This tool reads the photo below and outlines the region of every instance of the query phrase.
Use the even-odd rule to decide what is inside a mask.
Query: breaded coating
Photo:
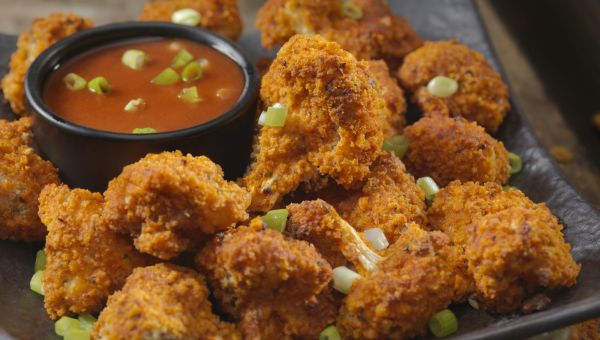
[[[353,227],[340,217],[334,208],[323,200],[318,199],[311,201],[304,201],[298,204],[291,204],[286,207],[289,212],[288,223],[285,230],[286,234],[297,239],[304,240],[314,245],[328,262],[334,267],[350,265],[360,272],[367,272],[375,268],[382,258],[370,248]]]
[[[343,339],[405,339],[426,334],[428,322],[433,314],[447,307],[460,293],[456,284],[457,270],[454,265],[461,265],[454,256],[447,258],[453,251],[449,249],[451,242],[443,233],[435,232],[422,239],[409,240],[412,236],[407,237],[408,244],[402,242],[392,245],[386,257],[371,274],[355,281],[343,302],[336,324]],[[409,231],[417,236],[417,231]],[[411,228],[419,228],[415,225]]]
[[[470,121],[475,121],[489,132],[495,132],[501,124],[510,108],[508,88],[497,71],[488,64],[483,55],[456,41],[425,42],[425,45],[407,56],[403,65],[398,71],[398,76],[403,87],[413,93],[413,100],[426,115],[439,114],[450,116],[461,116]],[[458,89],[456,93],[447,98],[436,97],[427,90],[428,83],[437,76],[446,76],[458,82]]]
[[[130,340],[157,339],[241,339],[241,336],[234,325],[220,320],[219,316],[213,314],[209,297],[210,293],[207,287],[203,276],[190,269],[170,264],[161,263],[150,267],[136,268],[128,278],[123,288],[109,298],[107,306],[100,315],[92,331],[92,339],[125,339]]]
[[[507,151],[502,142],[495,139],[485,132],[485,130],[476,124],[459,117],[450,118],[450,117],[438,116],[424,117],[404,130],[404,135],[411,143],[403,159],[409,172],[417,177],[429,176],[433,178],[440,187],[445,186],[453,180],[472,181],[483,183],[487,182],[506,183],[510,176],[510,165]]]
[[[371,78],[366,62],[359,62],[336,43],[329,42],[318,36],[297,35],[284,45],[262,81],[261,98],[266,107],[279,103],[289,110],[284,127],[262,126],[256,138],[253,154],[253,163],[241,182],[252,194],[251,211],[268,211],[280,202],[283,196],[293,191],[302,183],[314,181],[321,176],[328,176],[344,187],[351,188],[359,186],[369,172],[369,167],[380,152],[383,139],[381,116],[387,104],[379,92],[379,85]]]
[[[41,193],[39,213],[42,221],[48,229],[46,241],[46,267],[43,278],[45,297],[45,307],[52,320],[73,313],[89,313],[99,311],[110,294],[121,288],[127,277],[135,267],[146,265],[150,263],[149,259],[135,250],[128,237],[120,235],[109,229],[102,219],[102,209],[104,202],[101,195],[80,189],[70,190],[67,186],[47,185]]]
[[[402,133],[406,121],[405,116],[407,107],[404,92],[399,86],[396,79],[390,75],[389,69],[383,60],[372,60],[367,61],[369,70],[374,78],[380,85],[381,94],[386,101],[388,110],[385,111],[383,119],[382,127],[384,131],[384,138],[388,138]]]
[[[468,261],[469,269],[475,281],[478,295],[482,307],[502,313],[511,312],[520,307],[526,297],[575,285],[581,267],[574,260],[570,253],[571,246],[565,242],[562,232],[563,227],[548,210],[514,207],[499,212],[481,217],[467,227],[465,254]]]
[[[282,45],[296,34],[319,34],[328,40],[337,42],[346,50],[352,53],[359,59],[384,59],[392,69],[396,69],[407,54],[422,45],[422,40],[414,31],[406,20],[391,12],[385,0],[356,0],[352,2],[362,9],[362,17],[354,19],[344,16],[341,11],[342,0],[268,0],[258,12],[256,25],[261,32],[263,46],[269,49],[274,48],[277,44]]]
[[[430,224],[437,229],[442,231],[449,235],[455,244],[464,245],[466,240],[466,227],[479,218],[486,215],[496,213],[509,208],[515,207],[532,208],[536,207],[539,209],[548,210],[543,204],[536,205],[519,190],[515,189],[505,192],[501,186],[495,183],[490,183],[480,184],[472,182],[461,183],[460,181],[454,181],[438,192],[431,206],[428,210],[428,219]]]
[[[171,22],[173,13],[178,10],[190,8],[195,10],[200,13],[201,19],[198,27],[205,28],[232,40],[237,40],[242,33],[243,25],[237,4],[237,0],[156,0],[145,4],[138,20],[147,21],[162,21]]]
[[[421,225],[426,225],[426,211],[425,196],[421,188],[417,186],[413,177],[407,173],[404,164],[392,153],[384,152],[372,166],[370,174],[362,188],[358,191],[349,195],[334,205],[341,216],[359,231],[363,231],[370,228],[377,227],[383,230],[391,244],[398,238],[406,224],[413,221]]]
[[[20,120],[12,122],[0,119],[0,239],[24,241],[43,241],[47,233],[46,228],[41,222],[38,216],[38,196],[46,184],[59,184],[60,182],[57,169],[49,162],[41,159],[29,145],[31,139],[30,122],[29,118],[21,118]]]
[[[593,319],[595,320],[590,320],[570,327],[570,333],[569,340],[600,340],[600,319]]]
[[[306,242],[288,238],[279,232],[268,229],[257,231],[251,228],[241,226],[228,233],[215,237],[196,257],[196,263],[202,273],[206,274],[213,292],[221,308],[229,314],[236,317],[245,309],[256,305],[267,304],[274,305],[314,301],[315,297],[325,290],[332,277],[332,270],[330,265],[316,250],[314,246]]]
[[[129,233],[134,237],[135,245],[139,251],[153,255],[164,260],[168,260],[187,250],[194,250],[199,242],[237,222],[248,219],[246,209],[250,203],[250,195],[235,183],[224,180],[222,168],[204,156],[196,157],[176,151],[157,154],[150,154],[136,163],[125,167],[120,175],[111,181],[104,195],[106,200],[104,215],[112,230]]]
[[[86,18],[80,17],[74,14],[54,13],[46,17],[35,19],[30,29],[20,35],[17,44],[17,49],[11,57],[9,73],[2,79],[2,90],[6,99],[8,100],[13,111],[18,114],[25,114],[26,106],[24,92],[24,82],[27,71],[34,59],[50,46],[62,39],[73,34],[93,26],[92,22]]]

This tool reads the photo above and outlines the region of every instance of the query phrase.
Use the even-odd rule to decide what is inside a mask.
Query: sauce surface
[[[159,132],[172,131],[191,127],[211,120],[226,112],[237,103],[244,86],[244,76],[239,66],[225,55],[207,46],[189,41],[176,39],[158,39],[154,40],[139,40],[111,46],[92,51],[62,65],[51,75],[46,83],[43,95],[45,101],[52,111],[67,120],[80,125],[106,131],[130,133],[135,129],[144,128],[151,128]],[[154,84],[150,81],[172,64],[173,60],[182,47],[190,52],[196,60],[203,58],[208,61],[201,78],[192,82],[179,81],[170,85]],[[92,93],[86,86],[83,90],[73,91],[68,89],[63,79],[68,73],[75,73],[89,81],[98,76],[105,77],[113,88],[107,95]],[[150,58],[139,71],[132,69],[121,62],[122,55],[129,49],[143,50]],[[195,103],[187,102],[177,97],[182,90],[195,85],[203,101]],[[145,102],[144,107],[137,112],[129,112],[124,109],[129,102],[137,98],[142,98]],[[181,74],[183,67],[173,69]]]

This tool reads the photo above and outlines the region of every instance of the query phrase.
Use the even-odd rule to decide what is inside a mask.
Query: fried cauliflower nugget
[[[60,184],[57,169],[49,162],[41,159],[29,145],[31,138],[30,123],[29,118],[21,118],[20,120],[12,122],[0,119],[0,239],[27,241],[40,241],[44,239],[47,232],[45,227],[41,222],[38,216],[38,196],[46,184]]]
[[[569,340],[600,340],[600,319],[594,319],[575,325],[570,328],[570,333]]]
[[[45,307],[51,318],[55,319],[71,313],[88,313],[100,310],[110,294],[121,288],[127,277],[135,267],[142,266],[150,263],[147,257],[137,252],[131,244],[129,239],[118,234],[108,228],[102,218],[103,199],[101,195],[80,189],[70,190],[67,186],[47,185],[41,193],[39,213],[41,219],[48,229],[46,241],[46,267],[43,278],[45,297]]]
[[[354,282],[341,307],[337,321],[337,325],[344,339],[404,339],[426,334],[428,322],[433,314],[445,308],[462,294],[460,280],[456,278],[460,267],[464,268],[464,264],[457,260],[456,250],[450,249],[451,243],[447,236],[439,232],[426,233],[413,223],[405,239],[391,246],[386,257],[370,275],[362,277]]]
[[[426,42],[424,46],[407,56],[404,63],[398,71],[398,76],[403,87],[413,93],[413,100],[425,114],[438,114],[453,116],[461,115],[468,120],[476,122],[490,132],[495,132],[501,124],[510,108],[508,88],[498,73],[488,64],[483,55],[456,41],[440,41],[438,42]],[[428,82],[437,76],[445,76],[455,80],[458,84],[458,91],[448,98],[435,97],[427,89]]]
[[[282,45],[296,34],[309,34],[316,33],[328,40],[337,42],[346,50],[352,53],[359,59],[384,59],[393,70],[399,66],[403,58],[409,53],[422,45],[422,40],[414,31],[406,20],[392,13],[385,0],[356,0],[352,2],[362,9],[362,16],[358,19],[354,19],[344,16],[341,10],[342,1],[338,0],[268,0],[259,11],[257,15],[257,26],[261,32],[263,46],[269,49],[274,48],[277,44]]]
[[[362,188],[357,192],[351,194],[334,205],[341,216],[360,232],[370,228],[377,227],[383,230],[391,244],[400,236],[401,229],[409,222],[415,222],[421,225],[426,225],[426,211],[425,196],[421,188],[417,186],[413,177],[407,173],[404,164],[392,153],[384,152],[372,166],[370,174]]]
[[[29,67],[36,57],[53,44],[66,37],[93,26],[92,22],[88,19],[72,14],[54,13],[46,17],[35,19],[30,29],[20,35],[17,44],[17,49],[13,54],[10,61],[10,72],[2,79],[2,90],[5,97],[9,102],[13,111],[18,114],[25,114],[26,106],[24,92],[24,80]]]
[[[402,133],[405,123],[405,115],[407,107],[404,92],[398,85],[397,80],[391,76],[388,68],[384,61],[380,60],[367,61],[369,71],[370,71],[373,77],[380,85],[381,94],[387,102],[387,109],[384,113],[382,127],[385,139]]]
[[[502,187],[495,183],[486,183],[482,184],[471,182],[462,183],[458,181],[454,181],[437,193],[433,202],[427,213],[428,221],[433,227],[446,233],[457,245],[464,245],[466,241],[466,227],[482,216],[499,212],[513,207],[533,208],[537,206],[519,190],[513,189],[505,193]],[[548,210],[544,205],[538,204],[537,209]]]
[[[411,143],[403,160],[410,173],[417,177],[430,176],[441,186],[445,186],[453,180],[484,182],[495,182],[501,184],[507,182],[510,176],[510,165],[507,151],[502,143],[489,135],[477,124],[458,117],[431,116],[424,117],[404,130],[404,135]]]
[[[161,263],[150,267],[136,268],[128,278],[123,288],[109,297],[107,306],[100,315],[92,331],[92,339],[129,339],[133,340],[154,339],[242,339],[234,325],[220,320],[219,316],[213,314],[209,297],[210,293],[207,287],[203,276],[190,269],[170,264]]]
[[[251,211],[267,211],[279,203],[283,196],[295,190],[300,184],[316,180],[321,176],[329,176],[338,183],[347,188],[357,187],[369,173],[369,167],[379,154],[383,140],[381,117],[386,105],[385,101],[378,92],[379,86],[371,77],[366,63],[358,61],[336,43],[329,42],[318,36],[297,35],[284,45],[262,81],[261,97],[266,107],[279,103],[289,110],[284,127],[262,126],[256,138],[253,154],[253,163],[241,182],[252,194]]]
[[[565,242],[562,232],[562,227],[548,210],[516,207],[512,207],[493,214],[489,214],[478,219],[467,227],[465,255],[468,260],[469,270],[472,274],[477,287],[478,298],[484,308],[502,313],[514,311],[521,306],[525,298],[536,294],[549,292],[575,284],[581,267],[574,260],[570,253],[570,245]]]
[[[205,156],[197,157],[177,151],[157,154],[150,154],[136,163],[125,167],[120,175],[111,181],[105,193],[106,205],[103,214],[112,230],[131,234],[139,251],[153,255],[164,260],[170,259],[185,251],[194,249],[199,242],[239,221],[246,220],[248,216],[246,209],[250,203],[250,195],[235,183],[224,180],[222,169]]]
[[[201,17],[198,27],[205,28],[232,40],[237,40],[241,34],[243,26],[236,0],[156,0],[145,4],[141,13],[139,19],[143,21],[164,21],[171,22],[173,13],[178,10],[190,8],[200,13]]]

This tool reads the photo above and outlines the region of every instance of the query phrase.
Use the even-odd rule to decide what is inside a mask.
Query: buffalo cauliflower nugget
[[[422,45],[422,40],[414,31],[406,20],[392,13],[385,0],[352,0],[353,5],[347,6],[348,1],[336,0],[268,0],[259,11],[257,15],[257,26],[261,32],[263,46],[269,49],[274,48],[277,44],[282,45],[296,34],[318,34],[328,40],[337,42],[346,50],[350,52],[360,59],[384,59],[392,69],[396,69],[407,54]],[[352,7],[358,14],[353,15],[348,13],[348,7]]]
[[[490,132],[495,132],[502,122],[510,108],[508,88],[498,73],[488,64],[483,55],[456,41],[440,41],[438,42],[426,42],[424,46],[408,55],[398,73],[402,86],[413,93],[413,100],[425,114],[438,114],[454,116],[462,116],[468,120],[476,122]],[[450,96],[445,98],[433,95],[427,88],[429,81],[438,76],[444,76],[454,80],[459,84],[456,92]]]
[[[459,117],[430,116],[422,118],[414,124],[404,129],[404,135],[411,143],[403,160],[409,172],[417,177],[430,176],[442,187],[454,180],[482,182],[494,182],[502,184],[508,181],[510,174],[510,165],[508,157],[508,153],[503,144],[486,133],[484,129],[473,122],[469,122]]]
[[[49,315],[54,319],[73,313],[88,313],[100,310],[110,294],[121,288],[127,277],[135,267],[149,264],[148,258],[137,252],[131,244],[129,238],[118,234],[108,228],[102,218],[103,199],[101,195],[80,189],[70,190],[67,186],[47,185],[41,193],[39,213],[42,221],[48,229],[46,241],[46,267],[43,278],[45,297],[45,307]]]
[[[600,340],[600,319],[593,319],[570,327],[570,332],[568,340]]]
[[[185,268],[170,264],[158,264],[153,266],[141,268],[136,268],[128,278],[123,288],[109,297],[107,306],[102,312],[92,331],[92,338],[99,339],[129,339],[133,340],[152,339],[238,339],[242,338],[234,325],[220,320],[219,316],[213,314],[209,297],[210,293],[202,276],[191,269]]]
[[[367,62],[369,71],[375,80],[379,83],[381,94],[386,101],[388,110],[384,111],[382,126],[384,137],[388,138],[402,133],[405,123],[405,115],[407,107],[404,92],[399,86],[396,79],[390,75],[389,69],[384,61],[380,60],[371,60]]]
[[[503,313],[514,311],[521,306],[525,299],[538,293],[544,293],[575,285],[580,270],[570,253],[570,245],[565,242],[562,232],[563,228],[548,210],[516,207],[512,207],[499,212],[481,217],[467,227],[465,255],[477,287],[478,298],[484,308]]]
[[[46,184],[56,184],[60,183],[57,169],[49,162],[41,159],[29,145],[31,139],[30,122],[29,118],[21,118],[20,120],[12,122],[0,119],[0,239],[28,241],[39,241],[44,240],[46,233],[46,228],[41,222],[38,216],[38,196]]]
[[[26,106],[24,92],[24,82],[27,71],[34,59],[50,46],[62,39],[73,34],[93,26],[91,20],[72,14],[54,13],[46,17],[35,19],[30,29],[20,35],[17,44],[17,50],[13,54],[10,61],[10,72],[2,79],[2,90],[5,97],[9,102],[13,111],[19,114],[25,113]]]
[[[197,26],[203,28],[207,29],[224,36],[232,40],[237,40],[242,31],[242,22],[237,4],[237,0],[157,0],[145,4],[141,13],[139,19],[145,21],[164,21],[171,22],[173,14],[177,11],[183,9],[192,9],[196,11],[200,14],[200,21]]]
[[[241,182],[252,194],[251,211],[267,211],[279,203],[283,196],[295,190],[300,184],[316,180],[321,176],[329,176],[339,184],[347,188],[358,187],[368,174],[370,166],[380,152],[383,139],[381,123],[386,104],[378,92],[379,87],[376,81],[371,77],[366,62],[359,62],[336,43],[329,42],[318,36],[297,35],[284,45],[262,81],[261,96],[264,105],[270,107],[278,103],[289,110],[283,127],[262,126],[256,138],[253,154],[253,163]]]
[[[134,237],[136,248],[142,252],[153,255],[164,260],[170,259],[185,251],[194,249],[201,241],[239,221],[247,219],[246,209],[250,202],[249,194],[235,183],[224,180],[222,169],[204,156],[183,155],[179,151],[148,155],[136,163],[125,167],[120,175],[111,181],[105,193],[106,205],[103,213],[112,230],[129,233]]]
[[[404,339],[427,334],[427,324],[433,314],[447,307],[453,300],[460,299],[469,286],[465,279],[457,279],[457,275],[464,272],[464,262],[459,261],[451,242],[443,233],[437,232],[428,233],[419,229],[414,223],[407,235],[388,250],[388,255],[370,275],[365,275],[354,282],[340,309],[337,325],[343,338],[348,339]]]

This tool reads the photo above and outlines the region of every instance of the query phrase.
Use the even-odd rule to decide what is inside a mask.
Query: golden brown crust
[[[384,111],[382,127],[385,139],[402,133],[405,124],[406,102],[403,90],[399,87],[396,79],[390,75],[389,69],[383,60],[372,60],[367,61],[369,70],[374,78],[380,85],[381,94],[386,101],[388,110]]]
[[[581,268],[570,255],[570,245],[563,240],[562,227],[551,213],[544,209],[513,207],[499,212],[481,217],[467,227],[465,255],[468,260],[469,269],[475,281],[479,300],[484,308],[504,313],[513,311],[520,307],[525,299],[538,293],[544,293],[574,285]]]
[[[29,145],[31,138],[30,123],[29,118],[21,118],[20,120],[12,122],[0,119],[0,239],[27,241],[43,241],[46,234],[46,228],[41,222],[38,216],[38,196],[46,184],[60,184],[57,170],[51,163],[40,158]]]
[[[503,143],[493,138],[474,122],[469,122],[459,117],[452,118],[437,115],[422,118],[417,122],[405,129],[404,134],[410,142],[410,146],[403,160],[410,173],[417,177],[431,176],[441,188],[454,180],[482,182],[494,182],[502,184],[508,181],[510,174],[510,165],[507,151],[504,147]]]
[[[572,326],[570,330],[570,335],[569,340],[600,340],[600,319],[594,319]]]
[[[135,239],[135,247],[142,252],[167,260],[187,250],[193,250],[199,242],[237,222],[247,219],[246,209],[250,203],[249,194],[235,183],[224,180],[221,168],[206,157],[194,157],[177,151],[158,154],[151,154],[134,164],[127,166],[119,176],[111,181],[105,193],[106,203],[104,216],[112,229],[121,232],[130,233]]]
[[[92,22],[86,18],[80,17],[74,14],[54,13],[46,17],[35,19],[31,27],[28,31],[21,34],[17,43],[17,49],[11,57],[10,64],[10,72],[2,79],[2,90],[5,97],[9,102],[13,111],[18,114],[25,113],[26,106],[24,94],[24,79],[28,69],[34,59],[46,49],[58,41],[68,36],[93,26]]]
[[[385,102],[378,92],[378,85],[370,76],[365,62],[357,62],[355,58],[335,43],[328,42],[317,36],[298,35],[292,38],[279,52],[269,71],[262,79],[261,97],[265,107],[280,103],[289,110],[284,128],[262,126],[256,138],[253,155],[254,162],[241,182],[252,194],[251,211],[268,211],[279,203],[283,196],[295,190],[300,184],[313,181],[321,176],[329,176],[338,183],[348,188],[358,187],[369,172],[369,167],[379,153],[383,139],[380,116],[385,109]]]
[[[261,32],[263,46],[270,49],[274,48],[277,44],[282,45],[296,34],[315,33],[320,35],[328,40],[337,42],[346,50],[352,53],[359,59],[384,59],[392,69],[396,69],[407,54],[422,45],[422,40],[413,30],[407,21],[391,12],[385,0],[356,0],[352,2],[362,8],[363,14],[361,18],[356,20],[345,17],[340,13],[340,0],[268,0],[258,12],[256,24]]]
[[[508,88],[499,75],[487,62],[481,54],[472,50],[467,46],[453,40],[449,41],[426,42],[424,46],[418,49],[407,56],[403,65],[398,71],[398,76],[404,88],[413,93],[413,100],[426,115],[438,114],[454,116],[460,115],[468,120],[476,122],[490,132],[495,132],[502,122],[510,108]],[[447,98],[442,98],[431,95],[427,89],[427,83],[436,76],[445,76],[458,81],[458,91],[453,95]]]
[[[201,15],[201,21],[198,26],[212,31],[232,40],[237,40],[241,34],[243,26],[236,0],[156,0],[145,4],[143,9],[138,19],[145,21],[164,21],[171,22],[172,14],[176,11],[181,9],[190,8],[198,11]]]
[[[221,321],[217,315],[213,314],[209,297],[210,293],[202,276],[192,270],[170,264],[159,264],[143,268],[136,268],[132,274],[128,277],[124,287],[109,298],[107,306],[102,312],[92,331],[92,339],[130,339],[134,340],[145,339],[242,339],[234,324]]]
[[[79,189],[71,190],[67,187],[52,184],[45,187],[40,196],[39,214],[42,221],[48,229],[46,241],[46,267],[44,274],[45,307],[51,318],[55,319],[71,313],[87,313],[99,311],[109,295],[120,288],[134,268],[150,263],[148,258],[138,253],[131,244],[129,238],[119,235],[107,228],[101,216],[103,203],[102,195]]]

